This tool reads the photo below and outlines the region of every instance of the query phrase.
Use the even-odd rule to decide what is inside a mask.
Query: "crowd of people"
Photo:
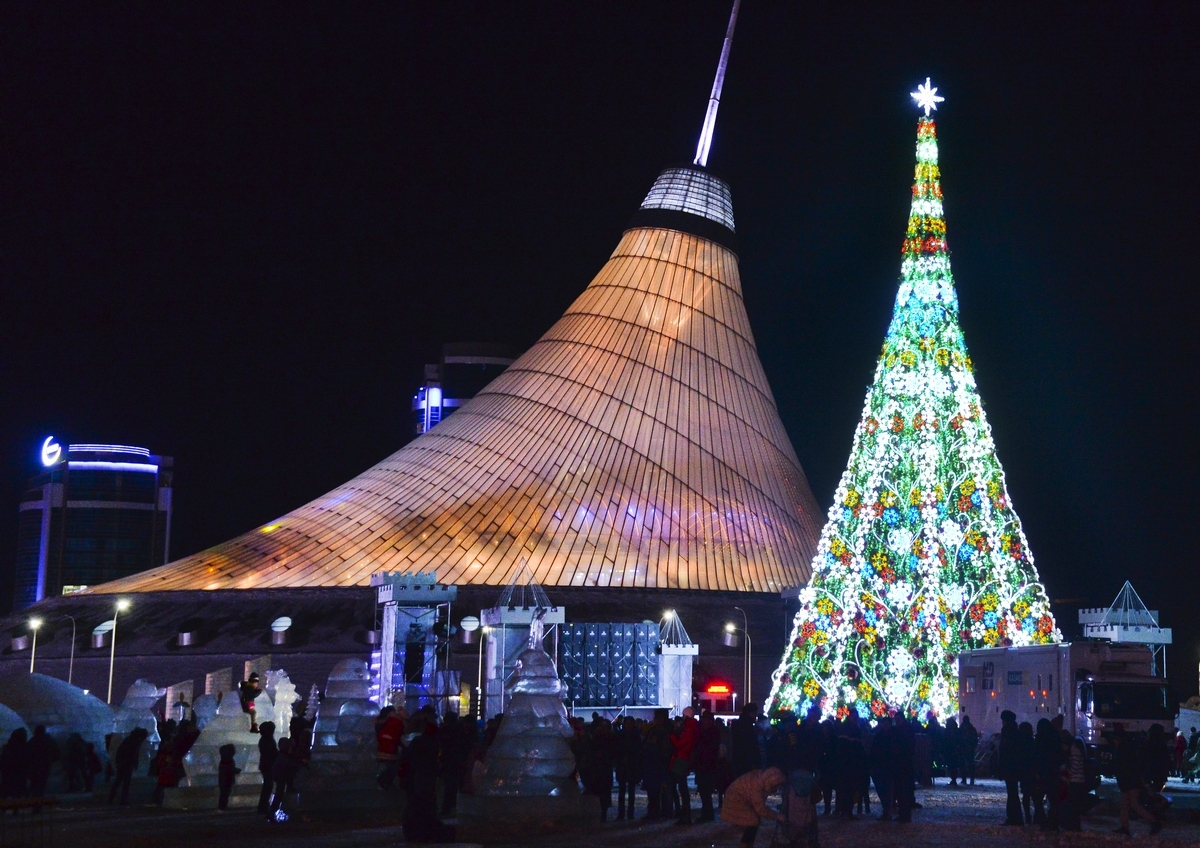
[[[1001,714],[1002,724],[996,762],[996,775],[1005,781],[1007,795],[1005,824],[1014,826],[1037,825],[1046,830],[1080,830],[1080,816],[1086,809],[1088,792],[1094,781],[1096,765],[1089,757],[1083,741],[1063,728],[1062,716],[1039,720],[1036,730],[1029,722],[1017,723],[1015,714],[1005,709]],[[1120,821],[1116,833],[1130,836],[1130,814],[1146,820],[1153,835],[1161,830],[1168,803],[1161,793],[1174,766],[1171,748],[1162,724],[1153,724],[1145,738],[1128,732],[1118,723],[1111,738],[1112,771],[1120,794]]]
[[[780,815],[764,807],[766,795],[781,791],[790,781],[820,815],[852,819],[871,814],[884,821],[909,822],[918,808],[913,788],[933,785],[935,773],[945,776],[948,789],[975,785],[977,761],[986,756],[990,772],[1004,780],[1007,790],[1006,825],[1077,831],[1097,769],[1082,740],[1063,730],[1061,717],[1017,725],[1014,714],[1005,711],[997,747],[981,751],[980,734],[967,716],[945,722],[883,717],[872,726],[851,713],[839,720],[823,719],[814,711],[801,719],[787,712],[768,722],[751,703],[729,724],[706,711],[697,716],[689,708],[673,720],[666,710],[657,710],[649,721],[624,715],[612,720],[593,713],[590,721],[572,717],[577,774],[584,791],[598,796],[601,821],[640,818],[648,820],[673,819],[682,826],[722,819],[744,827],[743,845],[752,845],[758,825]],[[447,799],[470,782],[470,763],[483,757],[504,716],[492,717],[478,741],[467,725],[451,716],[452,732],[439,731],[432,710],[419,728],[439,741],[408,749],[415,734],[410,718],[387,711],[380,718],[381,786],[401,773],[410,798],[432,821],[435,805],[431,790],[439,773],[445,782]],[[1121,796],[1120,833],[1129,833],[1129,815],[1141,816],[1155,833],[1163,826],[1158,797],[1169,773],[1179,768],[1160,725],[1144,741],[1119,731],[1114,742],[1113,765]],[[440,809],[450,813],[454,804],[448,799]]]
[[[46,797],[47,785],[55,764],[61,761],[70,792],[92,791],[95,779],[102,767],[93,745],[85,742],[77,732],[69,735],[62,752],[43,725],[37,725],[30,736],[23,726],[13,731],[0,753],[0,797],[41,799]]]
[[[584,792],[599,797],[600,820],[672,820],[684,826],[721,819],[743,827],[743,844],[751,845],[761,820],[780,817],[765,807],[766,797],[789,782],[805,803],[824,807],[824,815],[852,819],[872,813],[870,788],[874,785],[880,819],[909,822],[915,808],[914,786],[921,780],[930,781],[934,765],[947,772],[952,787],[973,783],[979,735],[969,720],[922,724],[885,718],[873,728],[852,714],[839,721],[822,721],[815,711],[802,721],[786,713],[769,722],[750,704],[737,719],[727,723],[706,710],[697,715],[689,708],[673,719],[665,709],[656,710],[649,720],[626,715],[611,720],[593,712],[591,720],[571,717],[576,773]],[[402,789],[406,795],[404,822],[407,839],[433,841],[444,833],[438,817],[453,814],[458,791],[471,791],[472,764],[483,760],[504,719],[503,713],[489,719],[479,735],[472,724],[451,714],[440,721],[430,705],[413,715],[390,706],[380,711],[376,724],[379,787]],[[440,805],[435,793],[439,778],[444,788]]]
[[[460,720],[456,713],[448,713],[440,720],[432,704],[427,704],[411,716],[403,707],[384,706],[376,721],[377,760],[379,767],[377,782],[382,790],[399,789],[405,794],[403,828],[406,840],[416,842],[439,842],[448,839],[449,830],[440,819],[454,814],[460,789],[469,785],[470,767],[474,756],[481,756],[483,749],[473,723]],[[484,737],[488,743],[493,739],[499,722],[490,722]],[[437,794],[439,777],[442,782],[442,797],[439,805]]]
[[[1200,729],[1191,726],[1189,736],[1185,737],[1182,732],[1178,732],[1174,742],[1173,765],[1172,776],[1182,778],[1184,783],[1195,783],[1200,776]]]
[[[48,796],[51,775],[57,763],[61,765],[62,789],[69,793],[94,793],[98,778],[108,781],[107,803],[128,806],[135,775],[143,764],[154,785],[146,801],[162,805],[166,789],[179,786],[186,774],[185,758],[201,734],[194,721],[160,720],[156,726],[160,739],[157,748],[148,750],[149,732],[141,726],[124,735],[109,734],[106,740],[107,764],[102,760],[93,743],[85,742],[79,733],[70,733],[61,748],[40,724],[30,736],[24,728],[14,730],[0,752],[0,799],[42,799]],[[258,726],[259,770],[263,786],[258,811],[277,821],[284,799],[291,790],[299,768],[308,761],[312,729],[302,716],[293,717],[289,730],[290,736],[275,740],[275,725],[267,721]],[[236,749],[231,744],[221,748],[217,777],[218,793],[217,809],[225,810],[238,770],[233,760]]]
[[[783,777],[802,770],[812,776],[813,795],[826,814],[852,819],[871,812],[870,788],[873,783],[880,802],[879,817],[909,822],[913,805],[913,787],[922,775],[932,774],[932,763],[921,764],[932,756],[949,775],[951,787],[974,781],[974,762],[980,736],[967,718],[961,728],[953,718],[944,728],[935,721],[927,725],[883,718],[874,729],[851,713],[840,721],[822,720],[814,710],[802,722],[787,712],[771,723],[760,717],[753,703],[729,724],[705,710],[697,718],[690,708],[672,721],[666,710],[657,710],[650,722],[626,716],[611,722],[595,714],[590,723],[574,720],[580,776],[585,790],[600,796],[602,820],[607,818],[615,782],[618,820],[636,816],[635,788],[645,790],[645,819],[675,818],[682,825],[713,820],[727,788],[742,775],[774,769]],[[694,819],[689,775],[693,775],[699,813]]]
[[[850,819],[875,813],[884,821],[911,822],[917,785],[932,785],[935,771],[946,776],[949,788],[974,785],[981,736],[968,717],[923,723],[894,716],[880,718],[873,727],[853,713],[824,721],[815,710],[802,719],[785,712],[768,722],[751,703],[731,722],[689,708],[676,718],[661,708],[648,720],[631,716],[570,718],[577,777],[584,791],[599,799],[600,819],[673,820],[682,826],[722,819],[744,828],[743,845],[752,845],[758,825],[780,815],[764,807],[767,794],[792,792],[820,814]],[[379,788],[404,792],[404,831],[411,841],[439,841],[448,835],[441,819],[454,815],[459,791],[471,791],[473,765],[483,760],[503,721],[503,714],[490,718],[482,729],[450,712],[440,718],[431,704],[410,715],[402,708],[384,707],[375,723]],[[1077,831],[1097,770],[1082,740],[1063,729],[1062,717],[1018,724],[1012,711],[1004,711],[998,743],[989,761],[990,772],[1004,781],[1007,793],[1005,824]],[[101,774],[109,781],[108,802],[125,805],[149,735],[142,727],[110,742],[106,766],[92,744],[72,733],[61,748],[39,724],[31,735],[17,728],[0,751],[0,798],[44,798],[52,771],[60,763],[67,792],[93,791]],[[1165,802],[1161,794],[1169,775],[1195,780],[1191,762],[1200,762],[1200,730],[1169,741],[1161,724],[1144,739],[1119,729],[1113,737],[1112,766],[1121,796],[1119,833],[1129,834],[1131,815],[1145,820],[1154,834],[1162,828]],[[254,722],[258,737],[259,813],[274,821],[286,818],[281,808],[310,752],[312,727],[297,713],[281,739],[273,722]],[[185,776],[185,759],[200,734],[193,721],[160,721],[160,743],[148,761],[155,804]],[[233,746],[224,746],[218,771],[218,809],[225,809],[238,773]]]

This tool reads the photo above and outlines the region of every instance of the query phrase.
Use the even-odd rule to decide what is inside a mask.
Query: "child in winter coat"
[[[226,744],[219,748],[220,761],[218,768],[218,783],[219,793],[218,810],[224,810],[228,809],[228,802],[237,774],[241,772],[240,768],[236,767],[234,760],[236,749],[233,744]]]

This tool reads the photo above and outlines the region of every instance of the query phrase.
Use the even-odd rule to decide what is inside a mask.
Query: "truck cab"
[[[1118,724],[1128,733],[1145,738],[1152,724],[1162,724],[1165,728],[1170,726],[1174,717],[1165,680],[1158,678],[1147,679],[1122,675],[1097,676],[1089,674],[1076,683],[1076,732],[1091,749],[1095,749],[1103,774],[1111,773],[1111,738]]]

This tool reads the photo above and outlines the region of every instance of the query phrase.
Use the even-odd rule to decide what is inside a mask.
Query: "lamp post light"
[[[477,676],[477,698],[478,708],[477,712],[479,720],[484,720],[484,681],[482,675],[482,663],[484,642],[490,630],[486,625],[480,628]]]
[[[107,703],[111,705],[112,697],[113,678],[115,659],[115,648],[117,632],[117,620],[119,612],[126,610],[129,606],[129,601],[125,599],[121,599],[116,602],[111,633],[110,650],[110,665],[108,682]]]
[[[732,622],[725,623],[725,635],[722,640],[725,645],[731,647],[736,647],[738,638],[736,634],[740,632],[745,638],[745,643],[743,663],[743,687],[745,694],[745,704],[752,704],[752,685],[751,680],[752,656],[752,641],[748,629],[748,619],[744,610],[739,607],[733,607],[743,615],[743,627],[739,628]]]
[[[483,690],[482,669],[482,655],[484,638],[489,628],[485,626],[481,627],[480,619],[475,616],[467,616],[460,621],[460,628],[467,633],[479,632],[479,641],[477,671],[476,700],[476,714],[482,719],[482,694]]]
[[[72,622],[72,637],[70,651],[70,655],[68,677],[68,685],[72,684],[73,676],[73,665],[75,649],[76,631],[76,619],[71,614],[64,614],[63,617],[69,618]]]
[[[30,662],[30,674],[34,673],[34,665],[36,653],[36,647],[37,633],[42,623],[42,619],[34,617],[29,620],[29,624],[32,634],[31,661]]]
[[[753,657],[752,648],[752,641],[748,629],[748,618],[744,609],[735,606],[734,609],[742,613],[743,619],[743,632],[746,638],[746,656],[745,660],[746,666],[745,701],[748,704],[752,702],[752,661]]]

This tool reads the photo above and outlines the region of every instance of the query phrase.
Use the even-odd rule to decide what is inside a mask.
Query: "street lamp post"
[[[732,622],[726,623],[725,630],[727,635],[724,641],[726,645],[732,647],[736,646],[736,635],[739,631],[745,637],[745,644],[743,662],[743,689],[745,693],[745,704],[749,705],[752,701],[752,685],[751,680],[752,658],[752,641],[748,629],[748,619],[744,610],[739,607],[733,608],[743,614],[743,628],[739,628]]]
[[[479,720],[484,720],[484,714],[483,701],[484,695],[484,681],[482,677],[482,668],[483,648],[486,637],[490,630],[486,625],[480,628],[477,675],[477,700],[478,708],[477,712]]]
[[[72,684],[73,676],[73,663],[75,650],[76,630],[76,619],[71,614],[64,614],[63,617],[69,618],[72,622],[72,638],[70,650],[70,655],[68,677],[68,685]]]
[[[117,632],[117,620],[119,612],[128,608],[129,604],[129,600],[121,599],[116,602],[113,621],[113,626],[111,631],[110,652],[110,665],[108,682],[107,703],[111,705],[112,697],[113,678],[115,659],[115,648]]]
[[[735,606],[734,609],[742,613],[743,619],[743,633],[746,639],[745,668],[745,703],[749,704],[753,701],[752,694],[752,641],[748,629],[748,618],[745,611],[741,608]]]
[[[478,630],[479,634],[477,681],[475,702],[476,706],[476,713],[481,719],[483,715],[482,704],[483,681],[482,676],[482,664],[483,642],[489,628],[481,625],[479,618],[475,616],[466,616],[460,623],[462,630],[468,633],[472,633]]]
[[[32,632],[31,660],[30,663],[30,674],[34,673],[34,665],[36,653],[36,643],[38,630],[42,623],[42,619],[34,617],[29,620],[29,625]]]

